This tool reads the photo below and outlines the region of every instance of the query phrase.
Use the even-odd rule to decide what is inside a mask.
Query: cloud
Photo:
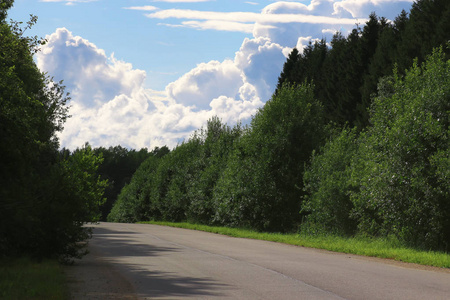
[[[212,20],[202,22],[200,21],[184,21],[179,24],[158,23],[158,25],[162,25],[175,28],[178,27],[192,28],[202,30],[211,30],[226,31],[237,32],[252,33],[254,29],[254,24],[248,24],[235,22]]]
[[[151,2],[158,2],[175,3],[191,3],[206,2],[215,1],[213,0],[154,0]]]
[[[73,34],[65,28],[58,28],[56,32],[46,37],[49,43],[37,55],[37,63],[39,68],[46,71],[58,80],[64,79],[68,89],[71,91],[72,96],[85,106],[92,106],[100,104],[106,99],[110,99],[117,95],[123,94],[128,96],[145,82],[146,75],[144,71],[133,69],[131,64],[118,60],[112,55],[108,58],[104,51],[98,48],[92,43],[80,37],[71,35]]]
[[[65,2],[67,6],[68,5],[74,5],[76,3],[85,3],[99,1],[97,0],[40,0],[40,2]]]
[[[245,33],[253,33],[255,38],[262,37],[270,38],[274,42],[284,46],[294,47],[297,43],[299,37],[305,36],[326,37],[330,39],[334,32],[341,30],[342,31],[351,30],[358,21],[347,10],[341,9],[337,13],[333,1],[329,0],[313,0],[310,5],[296,2],[276,2],[265,7],[261,13],[251,12],[224,12],[204,11],[184,9],[173,9],[159,10],[144,15],[149,18],[165,20],[172,19],[177,19],[186,20],[179,23],[160,23],[158,24],[173,27],[183,27],[204,30],[237,31]]]
[[[255,87],[257,96],[265,101],[269,99],[274,91],[278,77],[281,72],[283,64],[286,59],[284,52],[285,49],[280,45],[272,42],[270,39],[262,37],[252,39],[246,38],[238,52],[236,52],[235,61],[236,66],[243,71],[244,81],[249,83]]]
[[[334,1],[333,8],[334,6],[334,14],[339,14],[348,13],[355,18],[359,18],[367,16],[372,12],[376,12],[377,15],[387,17],[388,19],[392,19],[399,14],[401,10],[405,8],[405,4],[411,3],[412,4],[415,0],[343,0],[341,1]],[[393,15],[394,12],[397,15]]]
[[[157,10],[158,8],[154,6],[133,6],[131,7],[125,7],[122,9],[135,10],[146,11],[150,11]]]
[[[192,70],[184,75],[174,82],[169,84],[166,88],[167,94],[178,102],[184,105],[203,109],[208,107],[211,100],[220,96],[235,97],[239,91],[239,87],[243,85],[243,80],[241,76],[241,71],[230,59],[223,62],[213,61],[206,63],[202,63]]]
[[[260,37],[251,39],[245,38],[240,49],[236,52],[234,60],[214,61],[199,64],[193,69],[166,87],[166,91],[169,97],[184,105],[191,107],[195,110],[200,109],[204,109],[211,105],[211,99],[214,99],[217,105],[218,99],[223,102],[226,97],[229,104],[231,99],[238,101],[254,101],[251,99],[258,99],[258,101],[267,101],[273,93],[277,84],[277,80],[287,55],[291,49],[285,48],[278,44],[272,42],[267,38]]]
[[[291,47],[300,46],[299,38],[313,37],[316,38],[325,38],[330,41],[332,36],[336,31],[343,31],[343,34],[352,29],[358,21],[347,13],[334,14],[335,11],[332,0],[312,0],[309,5],[297,2],[277,2],[267,6],[263,9],[261,15],[267,16],[256,22],[253,34],[256,37],[265,37],[278,44]],[[287,13],[297,16],[303,20],[303,22],[280,22],[273,26],[266,26],[271,24],[266,20],[275,19],[281,16],[285,16]],[[326,20],[323,18],[329,18],[332,15],[332,20]],[[300,52],[303,49],[299,48]]]
[[[312,0],[309,5],[298,2],[290,2],[278,1],[266,6],[260,13],[252,12],[228,12],[206,11],[183,9],[170,9],[160,10],[145,14],[148,18],[165,20],[174,19],[185,20],[178,23],[158,23],[166,26],[192,28],[202,30],[237,31],[248,33],[252,32],[255,38],[262,37],[270,38],[272,42],[285,46],[293,47],[298,44],[298,38],[303,37],[325,38],[330,41],[333,34],[340,30],[346,36],[356,25],[365,23],[369,14],[373,11],[388,18],[394,18],[406,4],[414,2],[411,0]]]
[[[208,20],[216,20],[249,23],[261,22],[266,23],[293,23],[332,24],[338,24],[343,25],[354,24],[355,20],[350,18],[340,18],[328,16],[311,15],[298,13],[299,14],[289,13],[279,14],[265,13],[259,14],[261,13],[245,12],[225,12],[203,11],[184,9],[169,9],[165,10],[162,10],[145,15],[149,18],[164,19],[172,18],[181,19]]]
[[[240,120],[245,122],[263,105],[254,86],[245,81],[245,75],[232,60],[216,61],[201,64],[169,85],[165,91],[156,91],[145,88],[144,83],[146,76],[146,71],[134,69],[131,64],[118,60],[112,54],[108,57],[104,51],[82,37],[75,36],[65,28],[60,28],[47,37],[48,42],[36,56],[37,63],[40,69],[54,76],[56,80],[63,78],[72,97],[69,113],[72,117],[66,122],[64,131],[59,135],[62,147],[74,149],[89,141],[94,147],[120,145],[132,148],[152,147],[167,145],[172,148],[178,143],[187,138],[196,130],[205,125],[207,120],[216,114],[230,125]]]

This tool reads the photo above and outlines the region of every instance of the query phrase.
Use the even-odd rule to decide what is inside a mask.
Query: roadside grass
[[[2,258],[0,261],[0,299],[9,299],[13,300],[32,299],[40,300],[49,299],[68,299],[69,295],[66,283],[66,279],[63,273],[63,267],[59,264],[57,260],[44,260],[40,262],[36,262],[28,258],[18,258],[12,259]]]
[[[374,257],[389,259],[399,261],[443,268],[450,268],[450,254],[442,252],[430,251],[424,251],[406,247],[393,238],[386,239],[365,237],[360,236],[352,237],[342,237],[331,235],[316,235],[290,234],[269,233],[259,232],[244,229],[224,227],[218,227],[187,223],[156,222],[151,221],[149,222],[138,222],[142,224],[150,224],[197,230],[230,236],[235,237],[263,240],[305,247],[321,249],[337,252]]]

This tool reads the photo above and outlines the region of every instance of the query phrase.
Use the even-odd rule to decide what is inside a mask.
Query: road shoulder
[[[99,299],[138,299],[138,298],[131,283],[126,280],[111,264],[101,259],[95,252],[91,252],[80,260],[77,260],[74,265],[66,267],[64,271],[67,279],[68,288],[70,293],[70,299],[84,299],[88,300]]]

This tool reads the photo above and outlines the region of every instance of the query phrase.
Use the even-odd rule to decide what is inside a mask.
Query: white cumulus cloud
[[[244,73],[244,80],[254,86],[258,97],[265,101],[269,99],[274,91],[276,86],[278,77],[282,69],[283,64],[286,60],[284,48],[278,44],[272,42],[267,38],[260,37],[251,39],[246,38],[243,43],[240,49],[236,54],[235,58],[235,62],[238,67]]]
[[[243,85],[243,81],[241,76],[241,72],[232,60],[225,60],[224,62],[212,61],[200,64],[195,68],[181,77],[176,81],[169,84],[166,88],[167,94],[178,102],[188,106],[194,106],[198,108],[203,108],[208,107],[211,100],[220,96],[235,97],[239,91],[239,87]]]
[[[92,106],[100,104],[106,100],[114,98],[117,95],[123,94],[129,96],[141,86],[145,80],[146,75],[144,71],[133,69],[131,64],[115,59],[113,55],[107,57],[104,51],[98,48],[92,43],[78,36],[73,36],[72,33],[65,28],[58,28],[54,34],[47,36],[48,42],[37,55],[37,63],[39,68],[54,76],[56,80],[64,80],[65,84],[72,95],[77,101],[85,106]]]
[[[190,136],[193,131],[206,124],[207,120],[216,114],[226,122],[234,123],[247,120],[264,104],[257,95],[256,88],[245,81],[245,75],[232,60],[216,61],[201,64],[169,85],[165,91],[154,91],[143,87],[147,72],[135,69],[130,64],[116,59],[112,55],[108,57],[104,51],[82,37],[74,36],[67,28],[60,28],[47,37],[48,42],[36,56],[38,66],[41,70],[49,73],[57,80],[63,79],[72,98],[69,112],[71,116],[66,123],[63,132],[59,135],[61,146],[73,149],[82,145],[87,141],[94,146],[107,146],[120,145],[131,148],[152,147],[166,145],[172,147]]]

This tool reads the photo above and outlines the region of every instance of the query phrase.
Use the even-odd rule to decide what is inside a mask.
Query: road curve
[[[234,238],[203,232],[152,225],[101,223],[94,226],[94,235],[89,247],[96,258],[97,265],[107,266],[115,279],[118,275],[132,285],[136,297],[143,299],[384,299],[450,299],[450,270],[432,269],[428,270],[411,265],[386,262],[349,255],[262,241]]]

